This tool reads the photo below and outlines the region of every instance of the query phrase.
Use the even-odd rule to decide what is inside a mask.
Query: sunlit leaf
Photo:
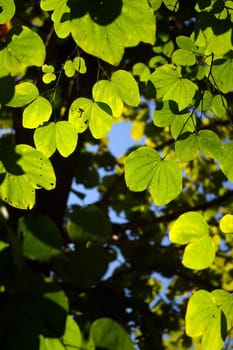
[[[222,146],[222,154],[220,160],[220,165],[223,172],[228,179],[233,182],[233,169],[232,165],[233,149],[233,142],[231,141],[232,142],[228,142]]]
[[[154,201],[158,205],[163,205],[169,202],[178,196],[182,189],[182,175],[181,170],[175,161],[171,160],[163,160],[156,151],[149,147],[144,146],[139,148],[135,151],[131,152],[126,159],[125,168],[125,177],[128,188],[133,191],[142,191],[149,187],[149,189]]]
[[[203,217],[199,213],[193,212],[187,212],[179,217],[172,226],[170,232],[170,239],[173,243],[182,244],[187,244],[187,247],[185,249],[182,261],[183,265],[191,269],[201,270],[206,268],[211,265],[214,260],[215,256],[215,247],[214,243],[212,239],[209,235],[209,231],[208,226],[206,222]]]
[[[15,13],[15,4],[13,0],[0,0],[0,5],[1,9],[0,16],[0,24],[3,24],[11,20]]]
[[[179,36],[176,38],[176,42],[180,49],[182,49],[194,52],[198,50],[198,49],[194,41],[190,38],[186,36]]]
[[[20,83],[15,86],[15,90],[14,94],[12,98],[7,104],[7,106],[12,107],[22,107],[28,104],[34,100],[39,96],[39,92],[37,88],[33,83],[27,82],[22,82],[24,83]]]
[[[41,8],[48,11],[53,10],[52,18],[55,23],[55,28],[56,32],[59,37],[66,37],[70,32],[78,46],[88,53],[98,57],[114,65],[119,63],[123,55],[125,47],[136,46],[140,41],[153,44],[155,40],[155,23],[153,11],[146,0],[118,0],[113,3],[105,2],[101,3],[87,3],[80,7],[78,15],[75,7],[71,2],[71,8],[67,6],[66,1],[62,0],[58,2],[43,0],[41,3]]]
[[[89,128],[94,138],[98,139],[103,137],[107,135],[111,128],[113,121],[111,109],[110,110],[109,106],[104,103],[98,102],[93,102],[92,104],[89,122]]]
[[[202,336],[201,342],[204,349],[209,350],[218,350],[222,348],[226,335],[227,330],[232,326],[230,321],[228,324],[229,316],[232,321],[233,301],[232,295],[222,290],[215,290],[211,293],[204,290],[199,290],[189,299],[186,315],[186,332],[189,336],[194,337]]]
[[[79,349],[80,347],[81,349],[82,337],[82,336],[78,325],[72,317],[68,316],[66,320],[66,324],[64,334],[62,337],[62,344],[65,346],[66,350],[71,350],[75,348]]]
[[[217,89],[218,89],[224,93],[226,93],[232,90],[233,88],[233,59],[229,59],[227,60],[216,60],[213,65],[211,71],[214,79],[213,83],[214,85],[216,84]]]
[[[31,209],[35,203],[35,189],[40,188],[44,188],[50,190],[54,188],[56,183],[56,177],[52,166],[49,160],[40,152],[30,146],[21,144],[14,147],[3,148],[0,153],[1,165],[0,173],[5,176],[0,187],[0,195],[3,201],[17,208],[24,209]]]
[[[91,112],[93,102],[90,99],[81,97],[74,100],[71,105],[69,111],[69,121],[74,127],[77,132],[80,133],[84,132],[88,127],[89,120]]]
[[[35,128],[41,125],[49,120],[52,113],[52,106],[50,102],[45,98],[43,96],[39,96],[24,109],[23,116],[23,126],[30,129]]]
[[[197,89],[196,84],[186,78],[182,78],[181,74],[178,68],[170,64],[166,64],[157,68],[150,78],[157,92],[157,97],[161,97],[165,100],[174,100],[178,105],[180,111],[192,103],[192,100]]]
[[[172,56],[172,62],[178,65],[191,66],[195,64],[196,60],[195,54],[187,50],[183,49],[179,49],[175,51],[174,52]]]
[[[73,77],[75,73],[75,68],[73,63],[72,60],[68,59],[65,63],[63,69],[64,67],[65,73],[65,75],[70,78],[71,77]]]
[[[86,64],[84,58],[82,57],[75,57],[73,61],[73,64],[76,70],[77,71],[82,74],[85,74],[87,70]]]
[[[233,233],[233,215],[229,214],[227,214],[223,216],[220,221],[220,230],[225,233]]]
[[[171,133],[174,139],[176,139],[181,135],[187,133],[194,132],[196,125],[196,120],[195,116],[190,113],[184,113],[186,114],[174,115],[174,117],[171,124]]]
[[[21,71],[27,67],[32,66],[42,66],[44,62],[45,56],[45,47],[43,42],[39,35],[32,30],[24,26],[16,26],[11,29],[7,35],[6,47],[0,51],[0,57],[1,63],[5,70],[13,75],[17,75]]]
[[[149,80],[150,76],[150,70],[147,65],[143,64],[145,63],[137,62],[133,67],[133,74],[136,76],[138,76],[140,81],[143,82],[147,82]]]

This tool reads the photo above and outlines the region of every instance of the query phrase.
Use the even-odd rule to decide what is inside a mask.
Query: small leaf
[[[81,133],[85,131],[88,127],[89,120],[91,112],[93,102],[89,99],[80,97],[82,98],[78,98],[72,102],[72,103],[69,110],[69,119],[68,117],[69,122],[73,125],[76,131],[76,132]]]
[[[42,67],[42,72],[45,73],[53,73],[54,71],[54,67],[51,65],[44,64]]]
[[[0,6],[1,10],[0,15],[0,24],[3,24],[9,22],[11,20],[15,13],[15,4],[13,0],[0,0]]]
[[[111,319],[107,318],[100,318],[93,322],[90,331],[90,336],[94,342],[96,347],[111,350],[133,350],[134,346],[132,341],[122,326],[115,321]]]
[[[224,233],[228,234],[229,233],[233,233],[233,215],[229,214],[227,214],[223,216],[220,221],[220,230]]]
[[[196,134],[192,134],[188,132],[183,134],[178,138],[178,139],[175,144],[175,151],[179,159],[183,161],[188,161],[192,160],[198,156],[199,152],[199,148],[198,139]]]
[[[66,61],[64,65],[65,75],[70,78],[74,76],[75,72],[75,68],[73,63],[72,60],[70,60],[70,59]]]
[[[176,65],[191,66],[195,64],[196,63],[196,59],[195,54],[192,53],[192,52],[182,49],[177,49],[172,55],[172,62],[176,64]]]
[[[42,81],[46,84],[50,84],[51,82],[56,80],[56,75],[53,73],[47,73],[42,76]]]
[[[202,152],[208,157],[210,157],[214,159],[219,159],[221,155],[222,150],[221,147],[222,145],[220,140],[217,134],[210,130],[200,130],[198,133],[198,142],[201,153]]]
[[[31,129],[36,128],[45,122],[49,120],[52,113],[52,107],[50,102],[45,98],[41,96],[39,96],[30,104],[24,109],[23,116],[23,127]]]
[[[76,70],[77,71],[81,74],[85,74],[87,70],[86,64],[84,58],[80,57],[75,57],[73,61],[73,65]]]
[[[198,48],[195,43],[192,39],[186,36],[179,36],[176,38],[176,42],[180,49],[188,50],[189,51],[195,52],[199,49]]]
[[[144,63],[138,62],[139,63],[134,64],[133,69],[133,73],[135,76],[139,76],[139,80],[142,82],[147,82],[149,80],[151,73],[149,68]]]
[[[215,60],[213,65],[212,66],[211,73],[213,76],[214,81],[213,82],[214,86],[216,85],[218,89],[224,93],[228,93],[229,92],[233,89],[233,59],[230,59],[226,60]]]
[[[121,117],[123,111],[124,105],[123,101],[119,94],[114,85],[111,81],[105,80],[101,80],[94,84],[92,92],[94,100],[97,102],[103,102],[107,104],[111,109],[114,117]]]
[[[214,243],[212,239],[209,235],[209,231],[208,226],[206,222],[202,216],[198,213],[194,212],[187,212],[179,217],[172,226],[170,232],[170,240],[175,243],[180,244],[187,244],[183,255],[182,264],[188,268],[193,269],[199,270],[204,269],[211,265],[214,260],[215,256],[215,247]]]
[[[20,83],[15,86],[15,91],[13,97],[7,104],[7,106],[12,107],[22,107],[28,104],[34,100],[39,96],[39,92],[36,86],[33,84],[29,82],[22,82],[24,83]]]
[[[156,108],[153,114],[153,122],[156,126],[160,127],[164,127],[172,124],[176,116],[176,114],[172,109],[172,101],[162,101],[164,102],[159,102],[156,104]]]
[[[82,340],[82,336],[78,325],[75,321],[71,316],[68,316],[66,320],[66,322],[64,334],[62,337],[62,344],[64,344],[66,348],[66,350],[79,349],[81,349]]]
[[[175,115],[171,124],[171,133],[174,139],[176,139],[180,136],[186,133],[191,133],[195,131],[196,124],[196,120],[195,116],[189,113],[184,113],[186,114]]]

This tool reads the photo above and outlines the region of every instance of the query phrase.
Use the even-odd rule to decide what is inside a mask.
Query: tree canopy
[[[227,0],[24,0],[0,0],[0,276],[0,348],[4,350],[151,350],[170,349],[228,350],[233,348],[233,136],[233,0]],[[131,127],[127,139],[132,146],[118,157],[111,152],[111,131],[119,122]],[[119,146],[125,141],[120,132],[117,138]],[[87,196],[94,190],[95,197]]]

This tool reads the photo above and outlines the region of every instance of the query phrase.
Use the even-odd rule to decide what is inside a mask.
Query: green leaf
[[[46,84],[50,84],[51,82],[56,80],[56,75],[53,73],[45,73],[47,74],[43,74],[42,79],[42,81]]]
[[[193,159],[198,156],[200,150],[202,152],[207,156],[218,160],[221,156],[222,152],[221,146],[221,142],[218,136],[213,131],[209,130],[201,130],[196,134],[191,134],[187,132],[181,135],[176,142],[175,146],[175,150],[178,157],[183,161],[188,161]]]
[[[171,133],[174,139],[176,139],[181,135],[187,133],[194,132],[196,125],[196,120],[195,116],[189,113],[184,113],[186,114],[175,115],[171,124]]]
[[[200,130],[198,133],[197,138],[198,136],[198,142],[201,153],[202,152],[208,157],[215,159],[219,159],[221,156],[222,150],[221,146],[222,146],[221,142],[217,134],[214,132],[210,130]]]
[[[1,63],[5,70],[13,75],[17,75],[21,71],[30,66],[42,66],[44,62],[45,56],[45,47],[43,42],[39,35],[25,26],[16,26],[11,29],[7,35],[6,42],[6,47],[0,51],[0,57]]]
[[[66,324],[64,334],[62,337],[62,342],[64,345],[66,350],[68,350],[81,349],[82,340],[82,336],[78,325],[74,320],[72,317],[68,316],[66,320]]]
[[[70,122],[66,121],[60,121],[55,124],[56,128],[56,145],[57,149],[59,152],[63,157],[67,157],[75,151],[77,144],[78,140],[78,136],[73,126]]]
[[[129,189],[136,192],[145,190],[148,187],[155,203],[158,205],[165,205],[178,196],[182,189],[182,174],[181,170],[175,161],[171,160],[163,160],[156,151],[149,147],[143,146],[132,152],[129,155],[126,159],[125,168],[125,178],[127,186]]]
[[[38,216],[30,215],[32,216],[22,217],[19,222],[19,234],[21,235],[23,252],[24,256],[32,260],[43,261],[47,261],[53,257],[62,253],[61,246],[62,248],[62,241],[59,230],[54,222],[50,218],[43,215],[36,215]]]
[[[218,60],[214,61],[211,72],[214,80],[213,81],[213,85],[216,85],[217,89],[218,89],[224,93],[226,93],[230,92],[233,88],[233,59],[229,59],[227,60]]]
[[[224,116],[226,113],[227,106],[227,102],[225,97],[220,95],[215,95],[212,100],[212,105],[211,107],[215,115],[220,118]]]
[[[134,78],[129,72],[122,70],[116,70],[112,75],[111,80],[119,95],[122,99],[127,105],[137,107],[140,101],[140,95],[138,85]]]
[[[113,121],[111,109],[110,110],[109,106],[104,103],[100,102],[93,102],[92,104],[91,111],[89,119],[89,128],[94,138],[98,139],[103,137],[107,135],[110,130],[112,126]]]
[[[0,15],[0,24],[3,24],[9,22],[11,20],[15,13],[15,4],[13,0],[0,0],[0,6],[1,10]]]
[[[233,149],[233,142],[231,141],[232,142],[228,142],[222,146],[222,154],[220,160],[220,166],[223,172],[228,179],[233,182],[233,169],[232,165]]]
[[[56,150],[56,127],[54,122],[51,122],[46,125],[36,128],[33,137],[36,148],[40,151],[47,157],[51,157]]]
[[[120,324],[113,320],[109,318],[100,318],[93,322],[91,326],[90,332],[90,336],[94,342],[96,347],[111,350],[133,350],[134,346],[132,341],[124,329]]]
[[[139,76],[139,80],[142,82],[147,82],[149,79],[151,74],[150,70],[147,65],[143,64],[145,63],[137,62],[139,63],[134,64],[133,69],[133,73],[135,76]]]
[[[51,163],[42,153],[30,146],[21,144],[14,147],[9,147],[3,148],[0,152],[0,157],[1,161],[0,166],[0,172],[3,176],[3,180],[0,187],[0,197],[7,203],[17,208],[24,209],[31,209],[35,203],[35,189],[43,187],[48,190],[55,188],[56,178]]]
[[[187,51],[197,52],[198,50],[198,48],[195,43],[192,39],[186,36],[179,36],[176,38],[176,42],[180,49],[189,50]]]
[[[198,337],[203,336],[201,341],[203,349],[208,350],[218,350],[222,348],[227,332],[232,326],[233,302],[233,298],[231,294],[221,290],[215,290],[211,293],[204,290],[199,290],[189,299],[186,315],[186,333],[192,337]]]
[[[206,268],[211,265],[214,260],[215,256],[215,247],[214,243],[212,239],[209,235],[209,231],[208,226],[206,222],[203,217],[199,213],[193,212],[188,212],[179,216],[179,217],[172,226],[169,235],[170,239],[173,243],[182,244],[187,244],[187,247],[185,249],[182,261],[183,265],[191,269],[201,270]]]
[[[117,117],[121,116],[123,109],[123,101],[130,106],[138,106],[140,99],[139,89],[137,84],[135,80],[132,75],[128,72],[123,70],[119,70],[114,72],[111,78],[111,81],[103,80],[96,83],[93,87],[93,92],[92,90],[93,97],[96,102],[102,102],[106,104],[111,108],[113,115]]]
[[[77,211],[75,216],[72,220],[67,223],[67,229],[69,237],[74,241],[91,241],[97,243],[103,244],[107,240],[111,233],[111,225],[108,219],[101,209],[94,205],[91,205],[80,209]]]
[[[73,64],[76,70],[77,71],[81,74],[85,74],[87,70],[86,64],[84,58],[80,57],[75,57],[73,61]]]
[[[34,100],[39,96],[39,92],[37,88],[33,83],[27,82],[22,82],[24,83],[20,83],[15,86],[15,90],[14,94],[12,98],[7,104],[7,106],[12,107],[22,107],[28,104]]]
[[[42,72],[45,73],[53,73],[54,71],[54,67],[51,65],[44,64],[42,67]]]
[[[165,5],[169,10],[173,12],[174,10],[174,12],[178,11],[179,7],[179,1],[177,0],[163,0],[163,1]]]
[[[161,102],[158,102],[156,105],[156,109],[154,110],[153,117],[153,122],[156,126],[161,127],[165,127],[172,124],[176,116],[176,114],[173,110],[172,107],[172,103],[175,104],[171,101],[165,101]]]
[[[43,10],[54,10],[52,18],[55,23],[55,28],[56,32],[59,37],[66,37],[70,32],[78,46],[88,53],[98,57],[111,64],[118,65],[123,56],[125,47],[137,46],[141,41],[150,44],[154,44],[155,38],[155,23],[153,10],[149,5],[147,0],[125,0],[121,1],[97,3],[89,2],[85,4],[84,9],[80,8],[80,11],[77,15],[77,9],[72,2],[69,8],[65,0],[60,0],[58,3],[50,0],[44,0],[40,2]]]
[[[64,67],[65,73],[65,75],[70,78],[74,76],[75,72],[75,68],[73,63],[72,60],[68,59],[65,63],[63,69]]]
[[[196,134],[192,134],[189,132],[182,134],[178,139],[175,144],[175,151],[179,159],[183,161],[188,161],[192,160],[198,156],[199,152],[199,148],[198,139]]]
[[[195,54],[187,50],[183,49],[179,49],[175,51],[174,52],[172,56],[172,62],[177,65],[190,66],[194,65],[196,63],[196,59]]]
[[[41,96],[39,96],[24,109],[23,116],[23,127],[31,129],[36,128],[49,120],[52,113],[52,106],[50,102],[45,98]]]
[[[121,116],[123,111],[124,105],[123,101],[116,88],[112,82],[107,80],[101,80],[94,84],[92,92],[94,100],[96,101],[100,101],[105,103],[110,106],[113,116],[117,117]]]
[[[173,100],[178,104],[179,110],[183,110],[186,107],[191,104],[195,93],[197,89],[197,85],[188,79],[182,78],[179,67],[169,64],[165,64],[162,66],[157,68],[150,78],[157,92],[157,98],[162,97],[163,100]]]
[[[220,221],[220,229],[222,232],[227,234],[228,233],[233,233],[233,215],[229,214],[227,214],[223,216]]]
[[[70,123],[75,127],[76,132],[81,133],[85,131],[88,127],[89,119],[91,112],[93,102],[90,99],[81,97],[74,100],[71,105],[69,111],[69,115],[68,119]]]
[[[46,125],[36,129],[34,135],[34,141],[37,149],[42,152],[48,157],[49,157],[55,152],[56,148],[63,157],[67,157],[74,152],[76,148],[78,140],[78,136],[73,126],[70,122],[66,121],[61,121],[57,122],[52,122]]]

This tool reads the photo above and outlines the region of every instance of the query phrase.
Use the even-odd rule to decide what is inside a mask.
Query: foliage
[[[8,350],[69,350],[192,349],[213,350],[232,349],[233,309],[233,239],[233,166],[233,121],[233,43],[232,38],[233,0],[117,0],[113,1],[59,0],[0,0],[0,199],[0,348]],[[119,125],[132,127],[126,141],[120,132],[117,136],[117,147],[129,142],[131,147],[122,154],[112,153],[112,131]]]

